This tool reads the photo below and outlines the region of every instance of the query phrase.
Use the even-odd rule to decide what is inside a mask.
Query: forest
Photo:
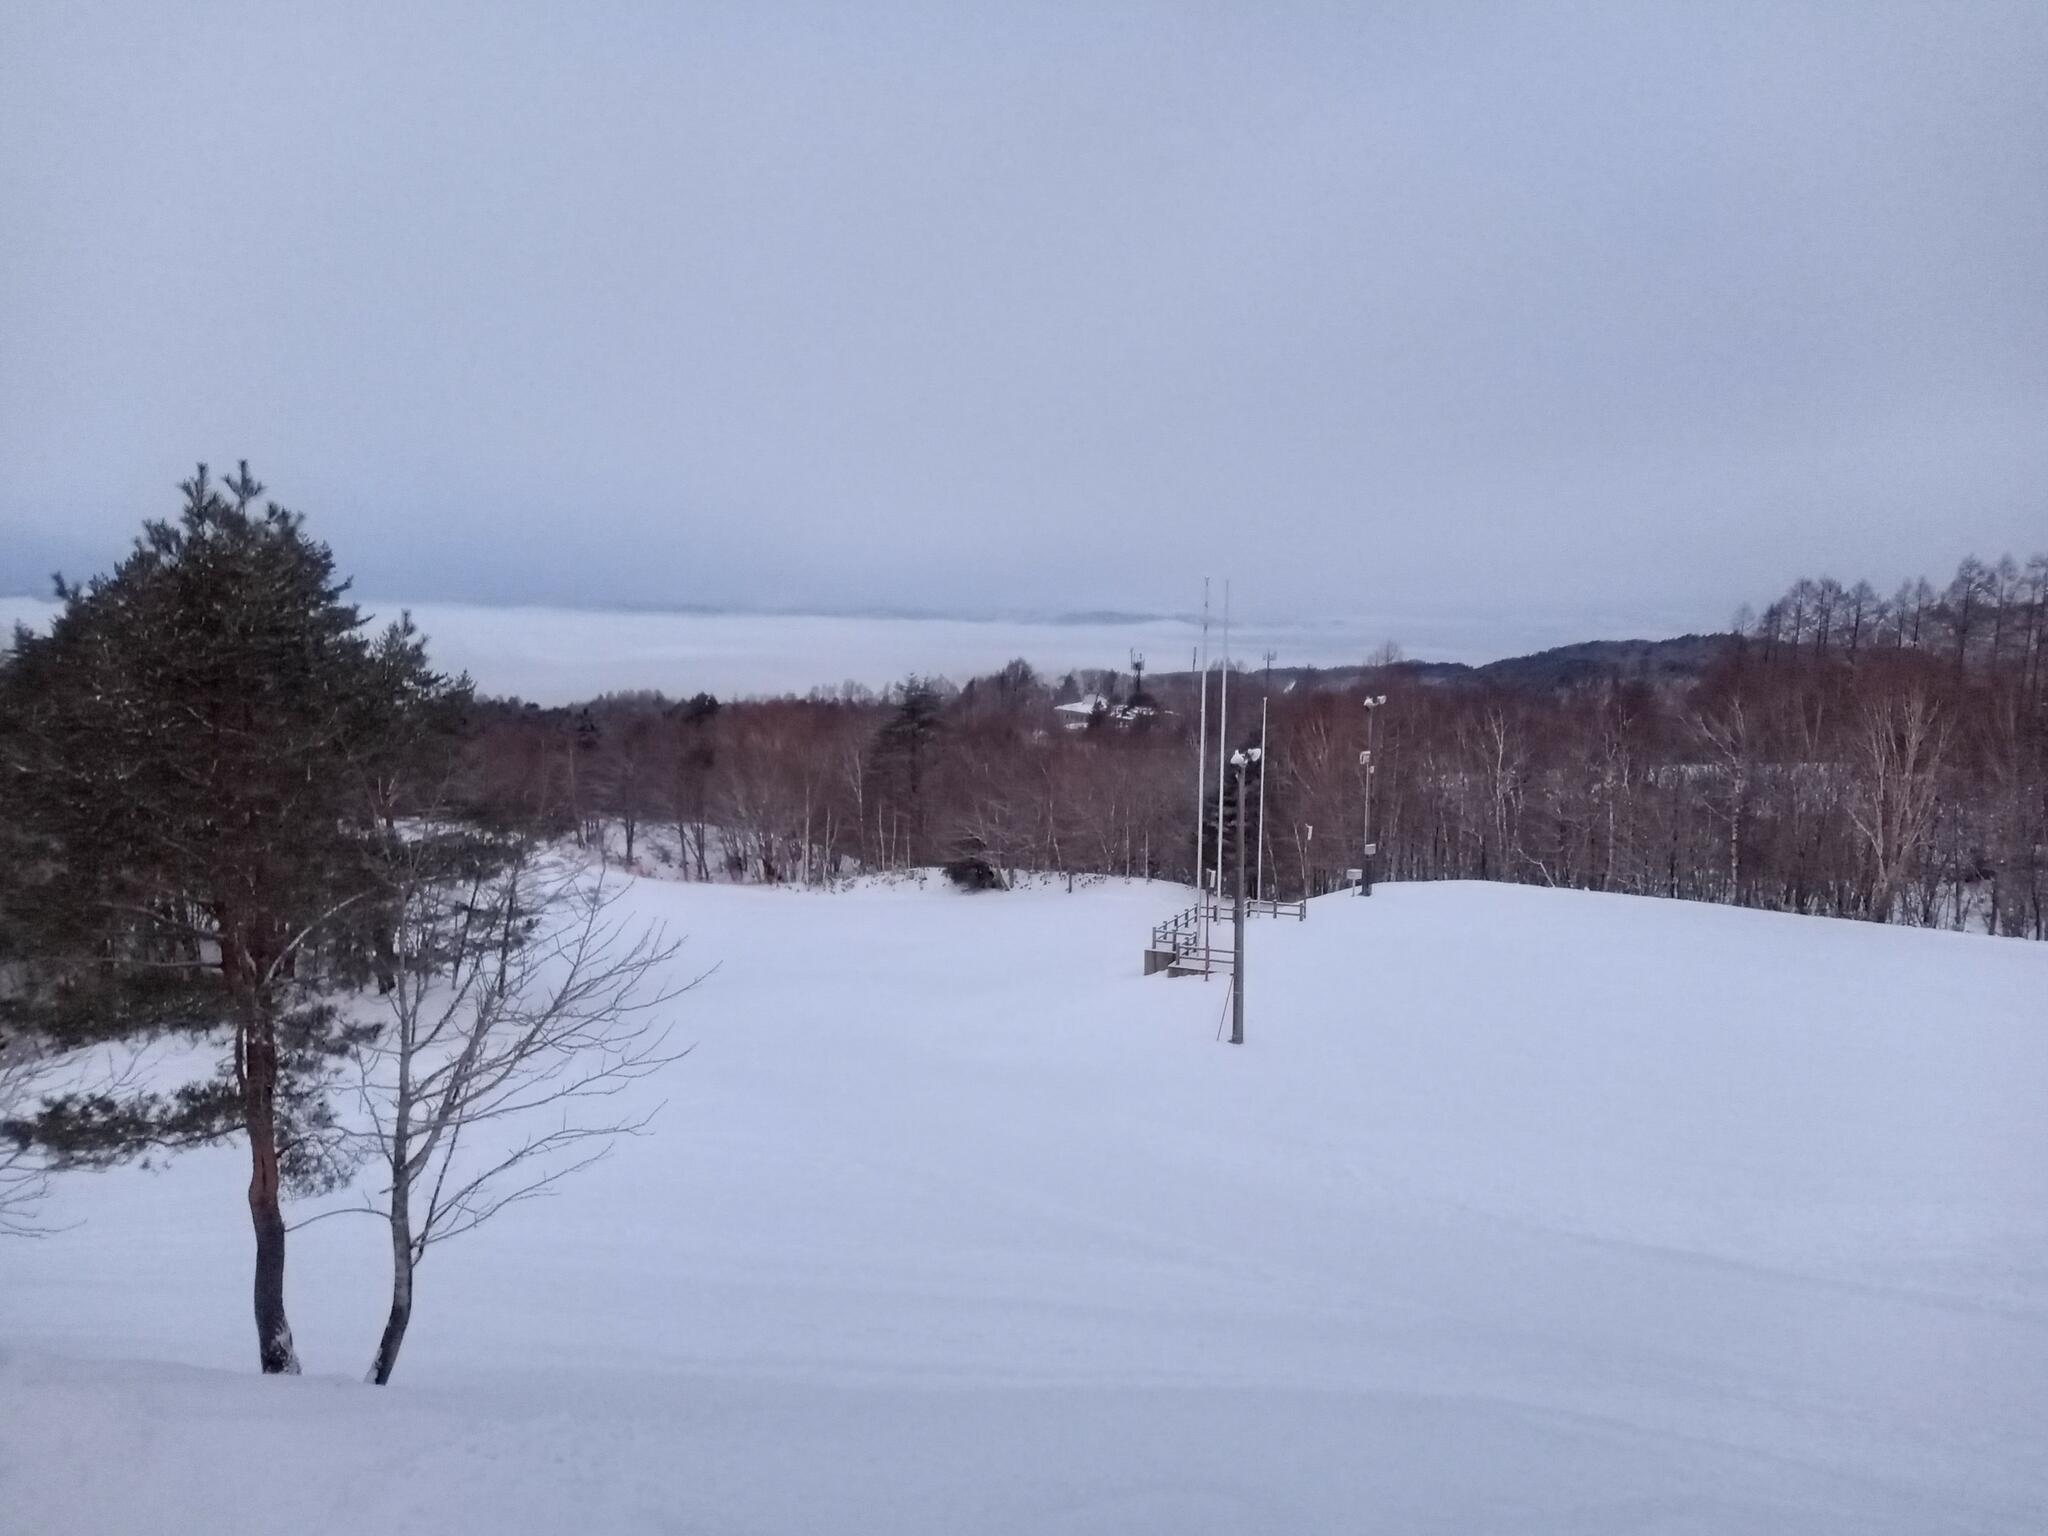
[[[1027,874],[1193,879],[1199,783],[1213,797],[1222,757],[1196,763],[1206,709],[1210,749],[1267,744],[1248,884],[1283,899],[1335,890],[1369,861],[1376,878],[1504,880],[2045,938],[2048,920],[2048,555],[1966,562],[1944,588],[1913,580],[1884,599],[1866,582],[1804,579],[1726,634],[1617,650],[1618,659],[1464,669],[1398,659],[1329,672],[1216,667],[1210,676],[1099,671],[1043,679],[1023,660],[964,683],[913,677],[877,695],[855,688],[775,700],[619,694],[556,710],[501,699],[477,704],[464,791],[480,814],[539,824],[632,862],[669,862],[683,879],[826,883],[845,876],[945,865],[997,886]],[[1205,875],[1214,878],[1214,806],[1204,816]],[[1094,698],[1092,713],[1056,707]]]

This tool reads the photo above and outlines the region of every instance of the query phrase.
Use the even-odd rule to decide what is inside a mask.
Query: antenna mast
[[[1197,829],[1194,875],[1202,946],[1204,954],[1204,976],[1208,969],[1207,907],[1204,868],[1205,846],[1206,774],[1208,646],[1210,615],[1210,579],[1205,576],[1203,586],[1202,623],[1198,674],[1200,691],[1200,732],[1198,738],[1198,789],[1195,810]]]
[[[1218,779],[1216,809],[1218,836],[1216,842],[1217,898],[1220,902],[1223,857],[1224,853],[1223,831],[1226,811],[1228,687],[1229,675],[1230,580],[1226,577],[1224,598],[1222,658],[1219,670],[1218,731]]]

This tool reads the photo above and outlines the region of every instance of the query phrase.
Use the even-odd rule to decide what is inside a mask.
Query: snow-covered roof
[[[1117,704],[1099,694],[1090,693],[1074,701],[1054,706],[1056,712],[1066,717],[1061,723],[1069,730],[1084,728],[1099,712],[1111,721],[1120,725],[1128,725],[1138,720],[1155,716],[1158,712],[1152,704]]]

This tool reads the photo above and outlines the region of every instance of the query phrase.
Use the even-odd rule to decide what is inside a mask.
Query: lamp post
[[[1249,764],[1259,762],[1263,756],[1260,748],[1251,748],[1233,753],[1229,760],[1235,772],[1236,787],[1236,864],[1233,907],[1232,1031],[1231,1043],[1241,1045],[1244,1041],[1245,906],[1245,837],[1246,803],[1245,778]]]
[[[1387,702],[1386,695],[1365,697],[1367,747],[1359,756],[1364,782],[1360,891],[1360,896],[1371,896],[1373,884],[1373,867],[1376,851],[1371,831],[1372,792],[1376,768],[1373,751],[1375,712]]]

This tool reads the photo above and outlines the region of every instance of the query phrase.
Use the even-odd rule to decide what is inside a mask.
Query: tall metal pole
[[[1256,898],[1263,902],[1263,870],[1265,849],[1264,824],[1265,803],[1264,770],[1263,764],[1267,753],[1269,699],[1262,698],[1260,753],[1261,776],[1259,785],[1256,856]]]
[[[1375,852],[1372,845],[1371,824],[1372,794],[1377,767],[1374,752],[1376,710],[1386,702],[1385,695],[1369,696],[1364,700],[1367,722],[1367,746],[1361,758],[1364,775],[1364,796],[1360,877],[1360,895],[1372,895]]]
[[[1361,860],[1361,895],[1368,896],[1372,895],[1373,875],[1373,849],[1370,826],[1371,822],[1372,790],[1376,766],[1372,759],[1372,749],[1369,745],[1366,751]],[[1373,740],[1372,715],[1368,710],[1368,743]]]
[[[1233,920],[1232,1028],[1231,1044],[1244,1044],[1245,926],[1245,789],[1246,755],[1240,752],[1231,759],[1236,770],[1236,865],[1234,887]]]
[[[1218,794],[1216,808],[1218,825],[1217,860],[1218,887],[1216,897],[1220,902],[1223,851],[1222,844],[1226,787],[1225,761],[1228,753],[1228,684],[1230,676],[1229,628],[1230,622],[1230,582],[1226,578],[1224,600],[1222,661],[1219,672]]]
[[[1208,719],[1207,680],[1207,667],[1204,661],[1197,671],[1200,700],[1198,744],[1198,789],[1195,813],[1197,836],[1193,882],[1198,892],[1202,889],[1206,846],[1205,812],[1206,806],[1206,746]]]
[[[1208,948],[1206,910],[1206,885],[1204,873],[1206,796],[1206,768],[1208,645],[1210,598],[1210,578],[1204,577],[1204,583],[1199,677],[1200,695],[1200,734],[1198,744],[1198,791],[1195,812],[1197,824],[1197,843],[1195,856],[1194,883],[1197,893],[1197,930],[1204,956],[1203,971],[1205,979],[1208,973]]]

